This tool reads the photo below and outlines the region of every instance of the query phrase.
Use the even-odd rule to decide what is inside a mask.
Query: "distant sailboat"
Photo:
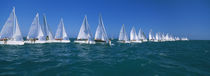
[[[68,43],[70,42],[70,41],[65,30],[63,19],[61,17],[61,20],[58,26],[55,36],[55,41],[54,42]]]
[[[123,24],[120,31],[119,37],[118,41],[119,40],[118,42],[125,43],[130,43],[129,38],[128,40],[127,34],[125,29],[124,24]]]
[[[23,37],[22,36],[20,31],[19,26],[15,12],[15,7],[13,7],[13,8],[12,12],[11,12],[9,17],[3,27],[0,34],[0,44],[15,45],[24,45]]]
[[[149,41],[154,41],[154,39],[155,39],[153,35],[152,30],[150,30],[149,35]]]
[[[147,39],[143,31],[140,29],[138,35],[139,40],[141,40],[143,42],[147,42]]]
[[[53,35],[48,25],[47,20],[45,15],[42,17],[44,17],[44,21],[43,32],[46,39],[48,43],[49,43],[53,42],[54,38],[53,39]]]
[[[105,28],[103,22],[101,14],[99,18],[99,23],[97,29],[96,28],[95,38],[95,42],[103,42],[108,43],[109,41]]]
[[[44,34],[41,26],[39,22],[39,14],[37,13],[32,23],[27,37],[27,41],[24,42],[27,43],[46,43],[46,37],[45,39]]]
[[[85,17],[82,24],[78,35],[77,40],[73,41],[76,43],[80,43],[91,44],[95,44],[95,41],[93,40],[92,33],[91,33],[89,25],[87,20],[87,16],[85,16]]]
[[[141,43],[143,41],[140,41],[136,33],[136,31],[134,27],[131,29],[130,36],[130,41],[134,43]]]
[[[154,42],[159,42],[160,38],[159,37],[159,33],[156,33],[155,37]]]

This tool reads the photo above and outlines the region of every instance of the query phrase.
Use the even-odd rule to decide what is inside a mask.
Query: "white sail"
[[[23,38],[20,31],[19,26],[15,12],[15,8],[14,7],[8,19],[2,29],[0,34],[0,38],[7,38],[14,41],[23,41]]]
[[[53,40],[54,39],[51,31],[48,25],[47,21],[46,16],[42,16],[44,17],[44,21],[43,32],[45,37],[47,37],[48,35],[49,40]]]
[[[39,23],[39,14],[37,13],[35,18],[34,19],[32,23],[28,34],[27,39],[32,39],[37,38],[39,40],[45,40],[43,32],[41,27]]]
[[[138,36],[137,36],[135,28],[133,27],[130,33],[130,40],[133,41],[138,41]]]
[[[156,33],[155,37],[157,41],[158,39],[159,41],[159,33]]]
[[[95,35],[95,40],[100,40],[108,42],[108,37],[103,23],[102,16],[99,17],[99,22]]]
[[[143,31],[140,29],[138,33],[138,38],[141,40],[146,40],[146,37]]]
[[[62,18],[59,24],[56,32],[55,39],[69,40],[66,32],[65,29],[63,21],[63,20]]]
[[[119,36],[119,40],[126,41],[128,41],[128,39],[125,28],[124,27],[124,23],[123,26],[121,28]]]
[[[154,39],[152,37],[152,30],[150,30],[149,35],[149,40],[150,40]]]
[[[89,25],[87,20],[87,16],[85,16],[85,17],[82,24],[77,38],[78,40],[81,39],[86,39],[84,40],[88,39],[86,40],[92,40],[92,33],[91,33]]]
[[[143,40],[143,34],[141,29],[139,29],[138,36],[139,39],[142,40]]]

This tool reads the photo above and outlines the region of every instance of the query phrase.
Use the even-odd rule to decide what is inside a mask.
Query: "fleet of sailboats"
[[[53,34],[47,22],[46,16],[44,14],[43,18],[44,24],[42,25],[40,25],[39,18],[39,13],[37,13],[32,23],[25,41],[24,41],[22,36],[21,33],[18,22],[17,17],[15,13],[15,8],[13,8],[12,12],[11,12],[9,17],[5,23],[0,33],[0,44],[11,45],[24,45],[24,43],[34,44],[35,43],[69,43],[70,41],[68,35],[67,37],[66,28],[65,30],[63,19],[61,18],[60,22],[56,31],[55,36],[53,36]],[[145,34],[142,30],[143,29],[139,29],[138,34],[138,36],[134,27],[133,26],[130,32],[130,40],[127,34],[125,29],[125,25],[123,24],[120,31],[119,35],[118,42],[123,43],[133,43],[152,42],[158,42],[173,41],[184,40],[182,41],[190,40],[186,37],[180,38],[181,37],[170,35],[172,34],[166,33],[159,33],[161,32],[153,33],[153,31],[151,29],[149,32],[148,40]],[[75,43],[86,44],[94,44],[98,42],[103,43],[109,43],[111,46],[111,41],[108,36],[104,25],[103,20],[101,14],[99,17],[99,22],[96,30],[95,37],[94,39],[90,30],[90,27],[88,23],[87,16],[85,15],[78,35],[76,40],[74,40]]]

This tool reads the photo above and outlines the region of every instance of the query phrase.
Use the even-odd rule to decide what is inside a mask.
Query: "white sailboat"
[[[39,23],[39,14],[37,13],[32,23],[27,37],[27,41],[24,42],[27,43],[46,43],[46,38],[44,36],[42,28],[40,24]]]
[[[130,43],[129,38],[128,40],[127,34],[125,29],[124,24],[123,24],[120,31],[119,37],[118,41],[119,40],[118,42],[123,43]]]
[[[13,7],[13,9],[9,17],[3,27],[0,34],[0,44],[13,45],[24,45],[23,37],[22,36],[20,31],[19,26],[15,12],[15,7]]]
[[[70,41],[65,30],[63,19],[62,18],[58,26],[55,37],[55,41],[54,42],[68,43],[70,42]]]
[[[89,25],[87,20],[87,16],[85,16],[85,17],[82,24],[78,35],[77,40],[73,41],[76,43],[80,43],[91,44],[95,44],[95,41],[93,40],[92,33],[91,33]]]
[[[103,42],[108,43],[109,41],[105,28],[103,22],[101,14],[99,17],[99,22],[98,26],[96,30],[95,37],[95,42]]]
[[[140,29],[138,33],[138,37],[140,41],[141,40],[143,42],[147,42],[146,36],[145,36],[144,32]]]
[[[54,42],[53,34],[52,33],[48,25],[47,20],[45,15],[42,17],[44,17],[44,21],[43,32],[46,39],[46,42],[49,43]]]
[[[136,33],[136,31],[134,27],[133,27],[130,33],[130,41],[134,43],[141,43],[143,41],[140,41]]]
[[[160,33],[156,33],[155,37],[154,42],[159,42],[160,41],[159,34]]]
[[[154,41],[155,38],[153,32],[152,34],[152,30],[150,30],[149,35],[149,41]]]

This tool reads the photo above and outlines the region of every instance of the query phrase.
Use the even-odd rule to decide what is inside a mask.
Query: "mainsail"
[[[44,17],[44,21],[43,32],[45,37],[48,37],[49,40],[53,40],[54,39],[51,31],[48,25],[47,20],[45,15],[42,17]]]
[[[39,23],[39,14],[37,13],[35,18],[34,19],[32,23],[28,34],[27,39],[32,39],[37,38],[39,40],[45,40],[44,35],[42,29],[42,28]]]
[[[83,39],[88,40],[92,40],[92,33],[91,33],[89,25],[87,20],[87,16],[85,16],[85,17],[82,24],[77,38],[78,40]]]
[[[138,41],[138,36],[137,36],[135,28],[133,27],[130,33],[130,40],[133,41]]]
[[[128,39],[125,28],[124,27],[124,23],[123,26],[121,28],[119,36],[119,40],[126,41],[128,41]]]
[[[0,35],[1,40],[3,38],[7,38],[11,40],[18,41],[23,41],[23,39],[20,31],[19,26],[15,12],[15,8],[13,6],[13,9],[10,15],[2,29]]]
[[[62,18],[59,24],[56,32],[55,39],[57,39],[68,40],[68,38],[67,34],[65,30],[63,19]]]
[[[108,42],[108,37],[103,23],[102,16],[99,17],[99,22],[95,35],[95,40],[100,40]]]

